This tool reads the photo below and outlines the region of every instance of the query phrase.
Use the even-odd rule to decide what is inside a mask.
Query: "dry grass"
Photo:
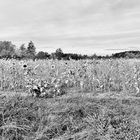
[[[140,99],[132,98],[122,98],[114,97],[98,98],[98,96],[83,96],[79,94],[75,94],[75,96],[68,94],[70,95],[48,99],[33,98],[31,97],[25,97],[18,95],[11,97],[1,99],[0,116],[0,135],[3,140],[7,139],[12,140],[49,140],[53,139],[70,140],[89,140],[93,139],[108,140],[117,140],[126,139],[130,140],[133,139],[138,140],[140,137],[140,111],[139,107],[140,103]]]

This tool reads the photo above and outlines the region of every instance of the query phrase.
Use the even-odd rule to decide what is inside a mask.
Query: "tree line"
[[[18,48],[10,41],[0,41],[0,56],[1,60],[3,58],[8,59],[12,58],[21,60],[24,59],[34,59],[32,60],[39,59],[55,59],[62,60],[60,59],[66,60],[75,59],[73,60],[90,59],[105,59],[114,58],[112,59],[121,58],[140,58],[140,51],[127,51],[113,54],[109,56],[108,55],[104,56],[100,56],[95,54],[91,55],[92,56],[78,54],[74,53],[63,53],[62,49],[60,48],[56,49],[56,51],[50,54],[47,52],[42,51],[36,52],[36,48],[33,42],[31,40],[26,47],[25,44],[23,44]]]

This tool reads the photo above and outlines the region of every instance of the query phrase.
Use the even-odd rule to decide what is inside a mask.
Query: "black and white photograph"
[[[0,0],[0,140],[140,140],[140,0]]]

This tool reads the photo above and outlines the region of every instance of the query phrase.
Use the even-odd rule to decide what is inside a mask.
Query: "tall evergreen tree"
[[[30,41],[27,48],[27,57],[33,59],[35,58],[36,52],[36,47],[35,47],[33,42],[31,41]]]

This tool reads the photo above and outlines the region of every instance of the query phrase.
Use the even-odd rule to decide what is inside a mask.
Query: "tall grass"
[[[52,140],[56,139],[67,140],[91,140],[89,139],[96,140],[122,140],[120,139],[129,140],[133,139],[135,140],[139,140],[140,136],[140,127],[139,116],[140,112],[139,107],[139,100],[130,99],[100,98],[91,98],[79,96],[78,95],[74,97],[70,95],[68,98],[62,97],[63,98],[42,99],[38,98],[14,96],[14,97],[2,99],[0,101],[1,105],[0,114],[0,139],[5,140]]]
[[[41,92],[45,93],[46,92],[53,92],[58,91],[65,87],[65,92],[72,88],[80,92],[87,92],[100,93],[109,92],[126,93],[131,95],[135,95],[139,96],[140,89],[140,74],[139,70],[140,62],[138,61],[133,61],[133,63],[127,60],[123,60],[119,59],[120,60],[87,60],[73,61],[75,60],[68,61],[46,60],[30,61],[0,60],[0,84],[1,90],[18,91],[22,91],[27,92],[31,90],[36,87],[41,88]]]

